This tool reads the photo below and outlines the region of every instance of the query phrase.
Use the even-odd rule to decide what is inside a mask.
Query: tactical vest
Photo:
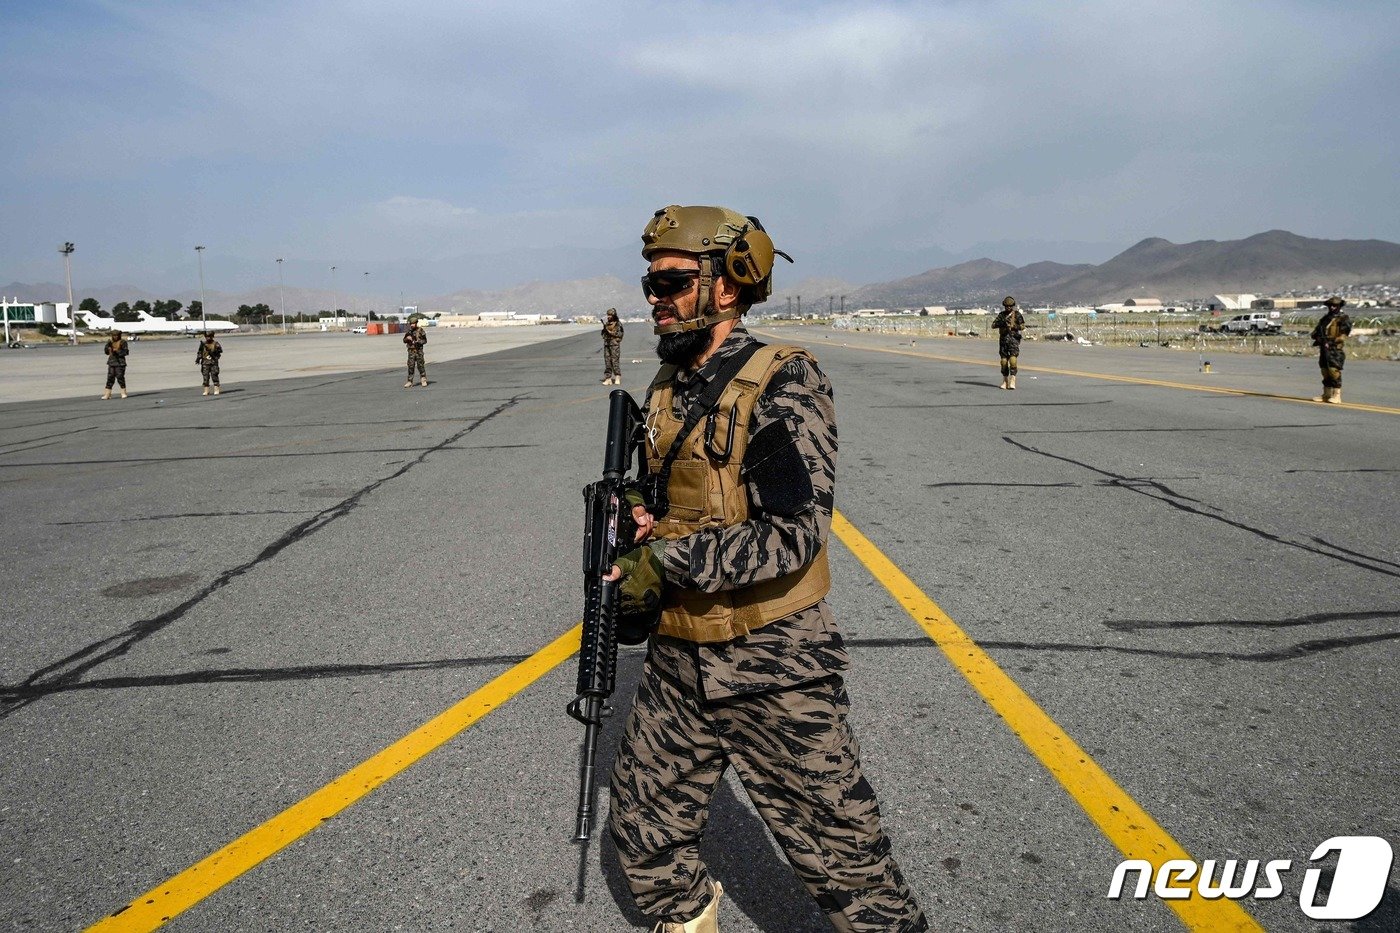
[[[667,489],[670,503],[669,513],[655,525],[655,536],[669,540],[705,529],[733,526],[749,518],[749,503],[741,472],[753,409],[763,389],[775,373],[793,358],[813,358],[799,347],[767,345],[759,348],[725,389],[715,409],[692,430],[673,463]],[[759,627],[817,604],[831,588],[825,543],[814,561],[793,573],[739,589],[708,593],[672,585],[664,590],[659,634],[705,643],[731,641]],[[648,390],[648,470],[657,474],[684,422],[673,414],[675,366],[663,365]]]

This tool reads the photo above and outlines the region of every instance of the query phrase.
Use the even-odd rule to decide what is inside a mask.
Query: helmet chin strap
[[[653,332],[658,335],[691,331],[709,327],[715,324],[740,317],[748,310],[748,305],[739,305],[726,311],[716,311],[710,314],[702,315],[690,320],[655,326]],[[714,280],[713,257],[709,255],[700,255],[699,260],[699,288],[696,305],[697,309],[705,309],[711,306],[713,298],[713,284]]]

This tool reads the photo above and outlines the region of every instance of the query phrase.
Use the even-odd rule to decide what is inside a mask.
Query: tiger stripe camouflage
[[[926,931],[926,920],[891,853],[874,791],[862,772],[857,741],[847,721],[848,700],[840,674],[850,665],[837,623],[824,601],[728,642],[698,643],[654,635],[613,770],[609,824],[628,883],[640,908],[653,919],[676,924],[698,916],[710,897],[710,877],[697,852],[712,796],[726,768],[732,765],[759,813],[834,928],[841,931]],[[837,445],[832,387],[813,360],[796,357],[771,379],[756,404],[749,428],[750,442],[763,429],[781,425],[811,479],[795,497],[791,487],[764,486],[762,470],[745,455],[743,493],[749,497],[749,519],[732,526],[707,528],[666,542],[662,556],[666,585],[714,591],[740,588],[791,573],[813,561],[828,537],[832,515]],[[735,330],[695,373],[677,373],[673,403],[679,415],[704,389],[731,356],[754,339],[740,328]],[[792,451],[767,444],[767,456],[792,456]]]

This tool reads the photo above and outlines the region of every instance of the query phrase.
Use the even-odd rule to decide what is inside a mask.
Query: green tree
[[[87,297],[80,301],[78,307],[79,311],[96,314],[101,312],[101,308],[100,304],[95,298]]]
[[[150,315],[153,310],[152,305],[147,301],[143,299],[132,303],[131,308],[132,312],[138,312]]]
[[[112,317],[117,322],[134,322],[140,320],[128,303],[123,301],[114,305],[112,309]]]
[[[179,312],[183,306],[181,301],[171,299],[166,300],[159,300],[154,303],[152,312],[155,316],[162,317],[168,320],[175,320]]]
[[[250,306],[246,304],[240,305],[233,319],[240,324],[264,324],[273,314],[272,310],[266,303],[260,303]]]
[[[201,317],[203,312],[202,302],[198,300],[193,300],[190,304],[188,311],[191,318],[197,319]]]

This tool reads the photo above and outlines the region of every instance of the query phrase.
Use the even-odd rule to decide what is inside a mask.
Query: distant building
[[[1321,297],[1283,298],[1256,298],[1251,304],[1251,309],[1266,310],[1290,310],[1323,306],[1328,299]]]
[[[1235,294],[1231,295],[1215,295],[1205,303],[1205,310],[1214,312],[1221,311],[1233,311],[1250,310],[1257,296],[1253,294]]]
[[[924,316],[943,315],[949,314],[946,306],[925,306],[920,310],[920,314]]]
[[[1142,298],[1128,298],[1122,304],[1125,309],[1144,311],[1153,310],[1160,310],[1163,304],[1160,298],[1140,297]]]
[[[30,302],[0,297],[0,309],[6,320],[12,323],[35,323],[70,324],[69,302]]]

